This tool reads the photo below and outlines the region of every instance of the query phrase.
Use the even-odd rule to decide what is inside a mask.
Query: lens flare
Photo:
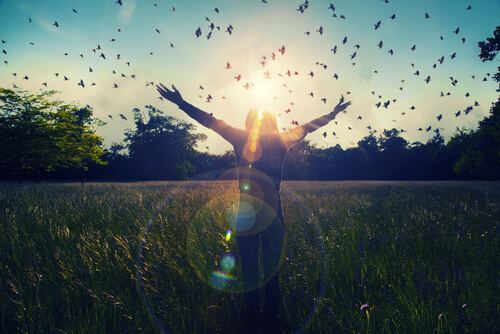
[[[237,218],[240,210],[249,210],[247,217],[252,217],[250,206],[260,218],[269,215],[272,223],[276,217],[274,205],[257,205],[263,202],[266,191],[262,191],[262,185],[272,181],[264,174],[248,182],[248,193],[241,195],[241,186],[238,182],[238,170],[232,170],[225,173],[218,172],[210,175],[206,175],[206,179],[182,183],[153,213],[143,230],[136,259],[136,274],[138,287],[145,307],[152,321],[162,333],[168,333],[163,315],[171,311],[165,308],[167,299],[173,298],[182,304],[182,296],[172,288],[172,295],[168,295],[168,282],[172,279],[165,281],[166,273],[175,273],[180,269],[185,276],[190,271],[170,260],[161,262],[165,256],[175,259],[187,259],[198,277],[213,289],[233,293],[241,293],[260,288],[270,280],[279,269],[281,281],[286,282],[281,291],[288,296],[304,296],[303,307],[290,325],[296,328],[295,333],[303,332],[308,328],[322,301],[325,289],[327,276],[327,261],[325,247],[318,222],[293,190],[283,183],[281,189],[284,202],[284,214],[288,224],[285,245],[281,253],[279,262],[265,276],[261,275],[253,285],[244,285],[238,244],[235,235],[252,235],[254,229],[259,230],[262,226],[253,226],[247,230]],[[179,240],[179,251],[174,254],[161,252],[169,248],[158,244],[158,229],[167,235],[180,226],[185,230],[186,242]],[[203,294],[193,298],[197,291],[180,292],[190,296],[187,300],[203,303],[207,297]],[[201,206],[197,208],[188,207],[193,214],[179,216],[178,208],[185,208],[192,204]],[[164,268],[157,272],[150,264],[158,261],[164,264]],[[151,289],[151,282],[165,282],[162,289]],[[206,203],[194,200],[198,196],[206,199]],[[185,314],[186,319],[194,319],[196,315]],[[240,175],[248,172],[244,168],[240,168]],[[213,175],[221,176],[215,181],[205,181],[214,179]],[[154,224],[155,234],[149,235]],[[305,219],[303,226],[298,220]],[[242,197],[248,205],[241,203]],[[194,277],[185,277],[187,281]],[[294,253],[290,255],[291,248]]]

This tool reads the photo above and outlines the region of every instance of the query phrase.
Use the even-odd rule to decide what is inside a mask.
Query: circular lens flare
[[[137,283],[145,306],[152,320],[161,332],[169,333],[164,326],[169,320],[164,315],[171,312],[166,301],[171,299],[182,304],[183,297],[179,295],[179,289],[168,289],[171,279],[165,279],[165,273],[176,276],[177,260],[186,256],[197,274],[209,286],[217,290],[238,293],[260,288],[280,269],[280,281],[290,282],[282,287],[282,293],[296,295],[306,287],[317,287],[317,294],[307,294],[305,298],[310,301],[304,303],[299,316],[290,325],[297,328],[294,332],[298,333],[306,330],[322,301],[327,279],[327,263],[326,252],[318,222],[292,189],[282,184],[285,217],[288,217],[287,238],[286,245],[280,256],[280,260],[272,271],[259,279],[254,285],[244,285],[238,243],[236,229],[230,226],[227,217],[237,217],[240,197],[236,169],[226,173],[220,173],[220,178],[207,187],[208,183],[195,181],[186,183],[171,194],[153,214],[143,230],[136,261]],[[173,249],[165,246],[156,247],[163,240],[169,240],[172,230],[179,224],[186,227],[187,237],[186,249],[164,254],[164,250]],[[192,200],[200,194],[209,200],[193,214],[180,217],[176,208],[198,202]],[[185,290],[186,295],[190,295],[189,300],[201,303],[205,301],[206,295],[195,296],[192,291]],[[168,271],[156,272],[150,264],[159,261]],[[304,234],[303,230],[305,226],[297,220],[306,219],[309,233]],[[183,314],[182,319],[197,319],[198,315]],[[161,289],[152,288],[153,282],[165,284]],[[185,276],[189,271],[185,268],[179,267]],[[192,282],[193,277],[182,277]],[[166,235],[158,235],[159,230]],[[155,226],[150,236],[153,225]]]

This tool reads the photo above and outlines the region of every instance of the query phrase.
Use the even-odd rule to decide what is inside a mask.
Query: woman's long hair
[[[279,133],[279,129],[277,123],[276,114],[272,111],[266,109],[264,110],[253,108],[248,112],[245,124],[245,129],[250,132],[257,132],[260,134],[275,134]]]

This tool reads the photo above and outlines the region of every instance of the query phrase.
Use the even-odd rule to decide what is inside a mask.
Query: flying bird
[[[127,119],[123,114],[119,114],[119,115],[123,120],[127,120]]]

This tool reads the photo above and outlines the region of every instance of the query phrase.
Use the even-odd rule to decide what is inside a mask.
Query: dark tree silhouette
[[[171,116],[162,116],[163,112],[148,104],[145,108],[147,109],[147,116],[137,107],[133,111],[136,129],[126,131],[125,136],[125,141],[129,154],[130,161],[134,167],[131,172],[136,178],[144,180],[163,180],[186,179],[195,174],[196,170],[190,160],[196,155],[195,148],[198,142],[206,140],[206,135],[194,133],[195,127],[194,125]]]

